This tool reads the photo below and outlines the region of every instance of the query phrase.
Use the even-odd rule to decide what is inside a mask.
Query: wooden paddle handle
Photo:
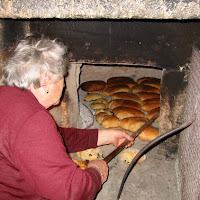
[[[130,141],[128,140],[126,140],[114,150],[108,155],[103,159],[104,161],[108,163],[109,162],[118,154],[121,152]],[[156,120],[159,116],[159,112],[158,112],[143,125],[134,133],[130,136],[133,138],[135,138],[144,130]]]

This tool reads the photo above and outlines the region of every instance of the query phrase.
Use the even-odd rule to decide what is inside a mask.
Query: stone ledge
[[[123,0],[125,1],[117,0],[113,1],[109,0],[92,0],[94,1],[86,0],[42,0],[2,0],[0,4],[0,18],[14,18],[12,19],[23,18],[27,19],[34,18],[47,18],[70,19],[180,19],[178,20],[187,19],[200,19],[200,5],[199,0],[148,0],[144,1],[140,0]]]

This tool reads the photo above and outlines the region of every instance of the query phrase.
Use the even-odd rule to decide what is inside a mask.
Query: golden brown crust
[[[106,83],[104,81],[100,80],[96,80],[92,81],[88,81],[81,84],[80,87],[83,91],[89,92],[93,92],[102,90],[106,87]]]
[[[94,100],[93,104],[94,103],[104,103],[106,106],[108,103],[108,101],[104,98],[101,98]]]
[[[109,115],[112,115],[112,112],[110,110],[106,109],[98,109],[96,110],[95,111],[95,115],[99,114],[101,112],[105,112]]]
[[[145,80],[141,82],[141,85],[148,85],[156,88],[160,90],[160,80]]]
[[[97,114],[95,118],[96,118],[96,121],[100,124],[102,124],[102,120],[103,121],[105,117],[109,116],[109,114],[105,112],[101,112]]]
[[[132,132],[136,132],[142,125],[146,123],[147,119],[143,117],[127,117],[129,118],[125,118],[120,121],[120,127],[124,129],[125,130]]]
[[[143,105],[142,106],[142,110],[148,112],[153,109],[160,107],[160,101],[156,103],[147,103]]]
[[[142,101],[146,100],[147,99],[160,98],[160,94],[154,93],[142,92],[138,92],[140,93],[136,93],[136,94],[141,100]]]
[[[141,103],[140,96],[139,98],[136,94],[125,92],[119,92],[112,95],[112,100],[117,99],[124,99],[134,101],[140,103]]]
[[[85,169],[86,169],[88,164],[87,161],[74,159],[73,160],[80,168],[84,170]]]
[[[160,103],[160,98],[155,98],[151,99],[147,99],[143,101],[142,100],[142,105],[156,103]]]
[[[112,83],[110,82],[124,81],[134,81],[131,77],[121,76],[117,77],[112,77],[107,80],[107,84]]]
[[[105,128],[117,128],[119,126],[119,122],[120,122],[118,118],[115,116],[105,116],[105,117],[102,122],[102,126]]]
[[[87,150],[77,152],[77,156],[81,158],[83,160],[89,160],[87,161],[97,160],[99,158],[103,158],[103,154],[101,149],[97,147],[98,148],[85,149]]]
[[[97,100],[98,99],[102,98],[102,96],[98,93],[90,93],[83,99],[88,102]]]
[[[147,113],[146,118],[149,119],[153,117],[157,112],[160,112],[160,107],[156,107],[158,108],[155,108],[151,110]],[[159,123],[159,116],[155,121],[155,122]]]
[[[112,110],[112,111],[116,117],[118,117],[120,120],[128,117],[145,117],[144,113],[143,112],[136,109],[125,107],[124,107],[120,106],[122,107],[117,107]]]
[[[102,92],[101,90],[100,94],[103,96],[111,96],[116,93],[119,92],[130,92],[130,88],[126,85],[117,85],[115,86],[105,88]]]
[[[129,86],[129,88],[134,87],[132,86],[139,85],[133,80],[118,80],[120,81],[115,81],[108,83],[107,82],[107,87],[111,87],[117,85],[123,85],[121,84]]]
[[[92,103],[91,106],[91,108],[95,110],[98,109],[105,109],[107,106],[103,103]]]
[[[142,82],[147,80],[150,81],[159,81],[160,83],[161,79],[153,77],[141,77],[143,78],[139,78],[136,82],[139,84],[142,83]]]
[[[114,99],[116,100],[112,100],[108,103],[107,107],[112,110],[117,107],[123,106],[126,107],[135,108],[133,109],[141,110],[141,106],[142,108],[141,104],[138,103],[130,100],[118,99]]]
[[[121,155],[121,160],[128,164],[130,164],[136,155],[139,151],[139,149],[128,149],[124,151]],[[145,160],[146,159],[146,155],[144,155],[136,162],[141,162]]]
[[[147,85],[140,85],[142,84],[134,86],[131,88],[132,93],[133,93],[136,94],[134,93],[144,92],[155,93],[160,94],[160,90],[154,87]]]
[[[143,131],[139,134],[139,138],[143,140],[151,141],[159,136],[159,130],[156,128],[150,125],[149,127],[148,127]]]

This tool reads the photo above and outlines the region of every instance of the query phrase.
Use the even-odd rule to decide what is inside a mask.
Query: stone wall
[[[199,4],[199,0],[145,0],[147,1],[139,0],[117,0],[113,1],[107,0],[92,0],[94,1],[86,0],[42,0],[2,0],[0,3],[0,18],[49,18],[72,19],[76,18],[83,19],[144,19],[194,19],[194,18],[198,19],[200,16]]]

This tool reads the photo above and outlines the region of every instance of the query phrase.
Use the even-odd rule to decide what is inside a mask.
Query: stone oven
[[[64,0],[54,1],[46,0],[42,1],[38,0],[24,0],[20,1],[8,0],[2,0],[0,4],[0,68],[9,54],[9,49],[17,40],[23,38],[26,32],[41,33],[52,38],[61,38],[69,47],[73,55],[71,59],[71,66],[67,80],[67,89],[60,106],[52,109],[50,111],[59,125],[64,126],[70,126],[82,128],[82,121],[80,116],[79,87],[81,81],[86,80],[80,76],[87,73],[87,78],[91,80],[98,78],[98,70],[102,70],[111,67],[114,69],[132,69],[136,72],[145,75],[161,76],[161,105],[159,130],[161,134],[178,126],[183,122],[188,120],[194,115],[196,115],[196,120],[189,128],[159,144],[157,151],[167,159],[171,159],[175,162],[174,166],[175,170],[177,193],[174,198],[167,194],[158,198],[149,193],[149,198],[141,197],[136,199],[152,199],[195,200],[200,199],[200,150],[199,146],[200,137],[199,133],[200,127],[198,120],[199,116],[198,112],[199,104],[200,55],[199,51],[200,43],[200,5],[198,0],[152,0],[142,1],[138,0],[112,1],[101,1],[97,0],[93,1],[70,1]],[[121,74],[126,75],[126,70]],[[138,188],[136,193],[140,193]],[[107,199],[111,199],[115,198],[108,197]],[[93,73],[93,70],[99,69]],[[95,74],[93,78],[91,74]]]

